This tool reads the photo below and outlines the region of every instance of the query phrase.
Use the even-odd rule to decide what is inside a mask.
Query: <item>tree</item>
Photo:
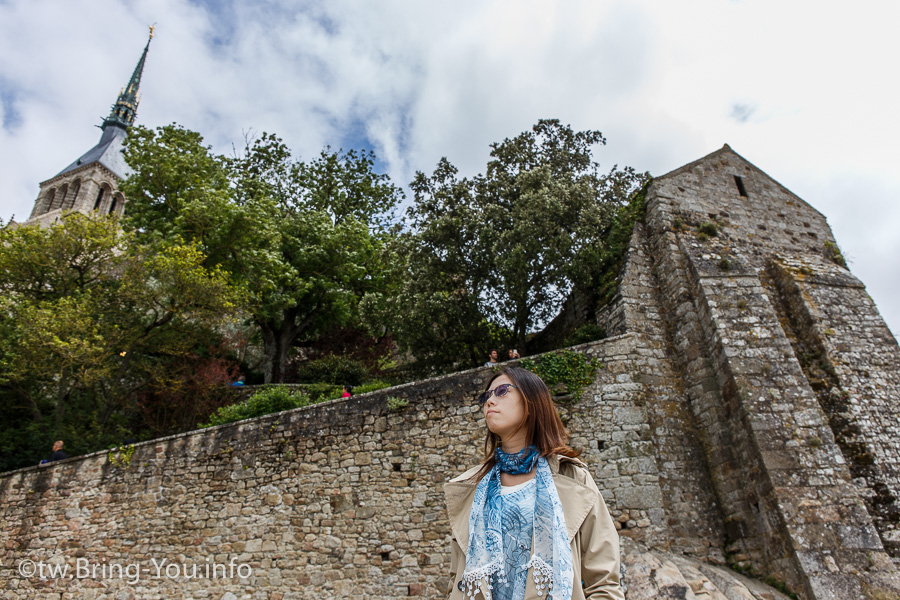
[[[32,226],[0,229],[0,357],[4,367],[0,385],[0,413],[12,417],[0,435],[0,442],[15,462],[56,436],[66,437],[73,452],[92,450],[138,435],[142,428],[135,402],[137,391],[167,380],[173,364],[195,355],[199,347],[216,341],[215,329],[235,308],[239,297],[222,272],[203,268],[204,255],[193,245],[171,245],[159,253],[135,244],[132,237],[120,231],[117,218],[71,215],[47,229]]]
[[[391,331],[402,349],[411,353],[417,361],[417,370],[426,373],[482,362],[488,351],[500,338],[483,311],[479,295],[485,290],[490,262],[477,241],[482,224],[471,181],[458,178],[458,170],[444,158],[430,177],[419,172],[410,186],[415,200],[407,214],[411,230],[393,240],[390,253],[393,257],[389,273],[392,284],[385,293],[370,293],[363,299],[362,312],[370,331]]]
[[[399,344],[430,365],[443,369],[459,363],[480,364],[488,347],[511,344],[525,353],[529,335],[555,315],[576,284],[586,291],[597,285],[602,276],[599,257],[603,256],[604,235],[617,211],[648,177],[629,168],[602,173],[592,156],[594,146],[606,143],[599,131],[577,132],[555,120],[540,120],[531,130],[493,145],[485,175],[459,180],[456,168],[443,158],[430,177],[418,172],[412,184],[415,204],[407,212],[413,230],[405,236],[397,279],[402,292],[391,298],[367,301],[368,322],[389,319]]]
[[[402,194],[384,175],[375,173],[373,156],[369,153],[323,151],[317,159],[309,163],[295,161],[282,141],[273,135],[265,134],[248,145],[243,157],[236,161],[236,179],[240,202],[247,205],[265,198],[274,202],[279,238],[272,250],[279,259],[279,272],[259,290],[254,319],[262,334],[266,368],[265,381],[283,381],[291,347],[297,340],[314,336],[330,325],[346,323],[356,316],[356,305],[363,294],[379,287],[382,282],[381,249],[387,237],[391,211]]]
[[[210,268],[218,266],[246,281],[258,270],[267,271],[277,260],[269,251],[278,235],[274,228],[272,214],[275,205],[263,198],[251,203],[240,204],[235,201],[234,176],[234,161],[212,153],[199,134],[173,124],[152,130],[139,126],[130,127],[125,149],[125,159],[136,171],[119,186],[129,200],[123,226],[138,236],[144,244],[178,244],[186,240],[198,244],[205,257],[204,264]]]
[[[386,238],[390,212],[402,195],[383,175],[375,173],[372,153],[325,151],[310,164],[295,160],[280,139],[268,133],[248,142],[242,155],[229,159],[213,155],[197,134],[172,125],[152,131],[141,129],[139,135],[129,135],[125,157],[136,171],[124,187],[129,196],[129,225],[142,235],[172,243],[182,239],[197,242],[207,254],[207,266],[220,265],[250,294],[248,311],[262,341],[264,378],[267,383],[283,381],[291,348],[297,340],[316,336],[327,325],[346,322],[354,317],[359,296],[380,285],[380,249]]]
[[[481,231],[480,245],[492,259],[487,285],[494,292],[490,302],[499,323],[511,330],[514,344],[523,351],[527,345],[527,335],[556,314],[576,283],[588,288],[595,283],[597,250],[604,245],[603,234],[615,213],[644,182],[646,175],[639,175],[632,169],[619,170],[614,166],[608,175],[601,175],[592,155],[593,147],[607,142],[599,131],[575,131],[555,120],[541,120],[529,131],[493,145],[486,175],[476,181],[476,197],[486,225]]]

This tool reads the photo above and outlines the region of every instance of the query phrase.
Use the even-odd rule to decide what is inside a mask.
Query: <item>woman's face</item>
[[[493,393],[482,408],[486,423],[490,431],[498,436],[503,440],[507,440],[516,433],[523,424],[525,413],[524,400],[518,389],[510,387],[504,396],[498,397]],[[503,384],[512,384],[511,380],[505,375],[501,375],[492,381],[489,389],[493,390]]]

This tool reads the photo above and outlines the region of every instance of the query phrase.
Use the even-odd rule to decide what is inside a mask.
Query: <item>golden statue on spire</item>
[[[154,34],[154,30],[156,26],[155,22],[153,25],[149,26],[149,31],[150,31],[149,35],[149,39],[153,40],[152,39]]]

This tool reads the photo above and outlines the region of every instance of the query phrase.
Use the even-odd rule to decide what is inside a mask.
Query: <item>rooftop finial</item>
[[[156,23],[152,24],[154,25],[149,26],[149,39],[152,40]]]

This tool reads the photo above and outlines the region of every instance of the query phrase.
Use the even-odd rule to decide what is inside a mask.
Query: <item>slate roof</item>
[[[122,126],[105,124],[100,141],[92,148],[55,176],[59,176],[94,162],[99,162],[105,167],[121,178],[125,178],[132,173],[132,169],[126,163],[122,152],[124,140],[128,131]]]

